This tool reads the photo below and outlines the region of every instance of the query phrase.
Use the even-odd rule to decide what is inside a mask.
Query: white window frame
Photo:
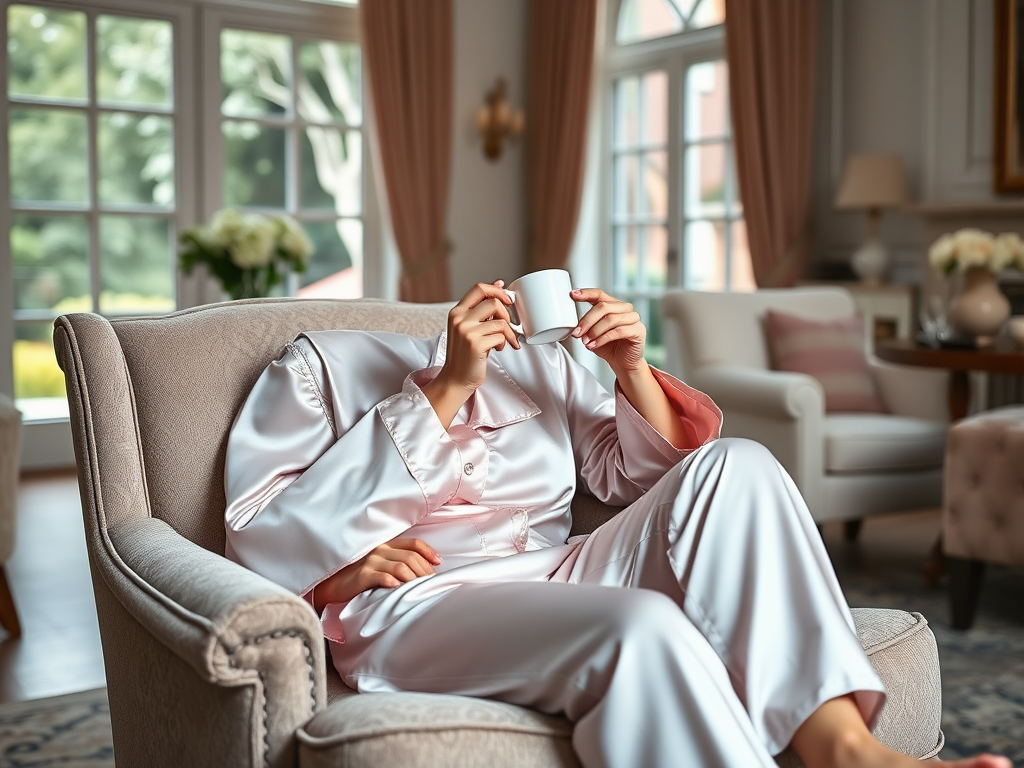
[[[625,0],[615,0],[608,4],[608,22],[605,26],[605,53],[601,84],[603,99],[601,155],[599,184],[602,191],[598,220],[603,244],[600,276],[603,284],[611,286],[620,298],[631,301],[659,298],[666,290],[681,287],[685,281],[685,225],[688,220],[685,204],[683,185],[686,158],[684,89],[687,70],[693,65],[726,58],[724,24],[631,43],[617,43],[616,36],[620,7]],[[625,289],[614,283],[614,175],[613,160],[615,156],[615,82],[621,78],[640,75],[653,70],[666,72],[668,93],[667,138],[668,208],[667,217],[667,269],[665,289]],[[732,160],[727,159],[726,184],[731,184]],[[730,213],[725,218],[729,222],[743,218]],[[727,245],[731,245],[731,226],[727,235]],[[731,252],[726,271],[730,273]],[[733,146],[730,131],[729,146]]]
[[[175,183],[175,212],[171,219],[174,236],[206,219],[222,206],[220,171],[224,165],[220,129],[220,74],[219,35],[224,26],[263,32],[284,32],[306,38],[360,42],[358,8],[299,0],[59,0],[0,0],[0,35],[7,41],[7,9],[11,5],[25,4],[96,15],[104,13],[167,20],[173,24],[173,63]],[[385,231],[386,214],[374,175],[376,149],[372,107],[363,60],[363,108],[363,295],[394,299],[397,294],[397,257]],[[22,434],[22,468],[73,467],[74,459],[68,418],[26,422]],[[200,269],[187,276],[176,269],[176,307],[182,309],[222,300],[219,284]],[[13,393],[13,347],[15,328],[12,293],[3,293],[0,306],[0,392]],[[0,205],[0,286],[13,291],[13,259],[10,249],[11,204]],[[0,141],[0,171],[5,185],[9,183],[8,141]],[[97,185],[95,151],[89,150],[90,185]],[[91,37],[87,43],[89,72],[95,72],[95,46]],[[100,206],[94,194],[84,215],[97,217]],[[99,257],[97,243],[91,242],[90,269],[95,270]],[[0,56],[0,81],[7,83],[7,54]],[[0,98],[0,120],[7,126],[8,101]],[[87,119],[94,128],[97,106],[90,102]],[[94,278],[93,292],[99,290]]]

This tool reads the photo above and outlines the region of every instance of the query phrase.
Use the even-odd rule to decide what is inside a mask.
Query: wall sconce
[[[486,95],[485,102],[478,110],[476,116],[476,126],[483,140],[483,153],[488,159],[494,161],[500,157],[504,140],[513,140],[522,133],[524,126],[524,116],[521,109],[511,110],[508,103],[506,81],[502,78],[498,78],[494,87]]]

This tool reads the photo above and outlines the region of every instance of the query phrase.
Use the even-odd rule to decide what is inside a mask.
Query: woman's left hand
[[[590,303],[592,307],[579,322],[571,335],[581,339],[585,347],[607,362],[617,377],[626,376],[647,367],[643,357],[647,330],[631,304],[618,300],[597,288],[574,289],[570,294],[574,301]]]

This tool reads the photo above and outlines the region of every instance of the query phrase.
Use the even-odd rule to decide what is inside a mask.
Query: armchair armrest
[[[692,385],[710,395],[723,410],[731,410],[757,414],[766,418],[793,420],[824,414],[824,396],[820,384],[812,377],[805,374],[728,366],[710,366],[698,369],[691,378]]]
[[[893,364],[869,355],[868,363],[882,402],[887,411],[895,414],[945,422],[949,421],[949,371],[923,368]]]
[[[263,730],[250,744],[263,755],[253,764],[279,765],[286,752],[294,750],[294,734],[297,728],[326,705],[326,673],[324,645],[318,616],[305,601],[258,575],[187,540],[159,519],[145,518],[119,523],[107,529],[113,569],[103,569],[104,581],[134,619],[159,642],[196,671],[205,682],[220,687],[253,686],[261,693],[263,711],[255,723],[238,723],[246,732]],[[189,702],[181,701],[180,711],[189,712]]]
[[[821,386],[813,377],[798,373],[729,366],[707,366],[697,369],[690,378],[690,383],[713,398],[724,413],[722,436],[749,438],[765,445],[792,476],[813,514],[823,506],[824,459],[823,454],[824,424],[824,395]]]

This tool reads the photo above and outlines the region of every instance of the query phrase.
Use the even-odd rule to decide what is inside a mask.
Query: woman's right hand
[[[520,343],[510,324],[509,306],[513,302],[503,288],[504,282],[499,280],[492,284],[478,283],[449,311],[446,358],[441,371],[436,378],[423,386],[423,390],[446,430],[458,411],[485,379],[488,356],[492,350],[503,350],[507,342],[519,350]]]
[[[318,584],[313,591],[313,605],[318,612],[331,603],[345,603],[364,591],[376,588],[394,588],[413,579],[434,574],[433,566],[441,564],[441,559],[433,549],[419,538],[396,538],[377,547],[359,560],[347,566]]]

